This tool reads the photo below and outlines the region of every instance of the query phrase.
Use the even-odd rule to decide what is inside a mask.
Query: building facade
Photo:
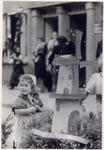
[[[54,30],[58,32],[58,35],[62,35],[66,37],[67,39],[71,38],[74,43],[74,36],[75,30],[79,30],[83,32],[85,45],[84,50],[83,50],[85,54],[86,60],[94,60],[95,58],[96,51],[97,47],[97,43],[102,39],[103,32],[102,28],[103,20],[102,21],[103,15],[103,2],[34,2],[8,1],[4,1],[3,4],[3,43],[7,42],[6,41],[6,39],[10,34],[13,42],[14,37],[16,22],[15,14],[17,13],[17,9],[22,6],[24,11],[23,14],[23,23],[21,29],[22,32],[21,37],[21,52],[28,63],[25,67],[27,73],[33,73],[33,68],[32,54],[36,46],[36,42],[38,37],[43,37],[47,43],[51,39],[52,33]],[[91,75],[91,70],[88,66],[86,72],[86,80],[87,82]],[[9,53],[6,55],[9,56]],[[31,65],[31,70],[30,68]]]

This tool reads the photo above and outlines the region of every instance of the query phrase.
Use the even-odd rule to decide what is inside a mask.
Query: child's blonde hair
[[[21,76],[18,86],[20,86],[22,81],[26,81],[31,85],[31,89],[32,89],[31,93],[36,93],[36,86],[32,78],[28,75],[25,75]]]

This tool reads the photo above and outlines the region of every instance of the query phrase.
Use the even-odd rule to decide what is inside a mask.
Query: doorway
[[[15,42],[14,42],[16,31],[16,23],[18,19],[15,15],[11,15],[11,37],[13,50],[14,50],[14,46]]]
[[[49,41],[52,37],[52,32],[55,31],[58,33],[58,17],[52,17],[50,18],[45,18],[44,21],[44,29],[45,27],[44,32],[44,38],[47,43],[49,42]]]
[[[85,61],[86,59],[86,12],[85,14],[71,15],[70,18],[70,35],[69,35],[71,40],[75,43],[75,35],[74,37],[75,33],[75,30],[79,30],[83,32],[81,43],[81,62],[82,60]],[[84,84],[85,86],[86,80],[86,68],[84,67],[82,68],[80,68],[79,71],[79,87],[83,87]]]

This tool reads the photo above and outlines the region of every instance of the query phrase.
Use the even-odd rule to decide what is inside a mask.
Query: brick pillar
[[[20,39],[21,43],[20,41],[21,52],[24,57],[25,55],[25,51],[26,37],[25,38],[26,34],[25,36],[26,30],[26,25],[25,14],[23,14],[22,22],[23,21],[21,28],[22,33],[20,38],[21,40]]]
[[[3,34],[2,32],[3,36],[3,48],[5,47],[6,37],[6,16],[3,16]],[[3,50],[4,49],[2,49],[2,50]]]
[[[31,10],[30,10],[27,15],[27,39],[28,43],[27,48],[28,62],[32,64],[33,64],[33,59],[32,61],[33,55],[33,35],[32,22],[32,14]]]
[[[87,40],[86,55],[86,60],[94,60],[95,56],[94,49],[94,3],[90,2],[88,2],[87,4],[86,2],[87,17]],[[91,67],[87,67],[86,70],[86,82],[88,82],[88,81],[91,76],[92,71]]]
[[[66,36],[64,37],[69,38],[69,18],[67,14],[66,15],[66,11],[62,6],[58,6],[57,8],[58,18],[58,34],[61,35]]]
[[[30,50],[29,43],[29,38],[31,40],[29,36],[30,32],[30,24],[31,24],[30,20],[31,22],[30,17],[30,10],[27,14],[27,56]]]
[[[7,17],[7,38],[11,33],[11,19],[9,15]],[[8,57],[8,61],[10,58],[10,50],[8,48],[8,55],[7,53]]]
[[[43,19],[40,13],[38,12],[40,11],[34,10],[32,12],[32,23],[33,37],[33,51],[36,47],[37,39],[39,37],[43,37]]]
[[[27,44],[26,42],[27,46],[27,57],[24,58],[28,61],[27,69],[28,68],[26,71],[27,72],[25,73],[34,74],[34,70],[33,55],[33,30],[32,25],[33,27],[32,22],[32,11],[30,10],[28,10],[27,17],[27,33],[26,31],[27,35]]]
[[[10,33],[11,35],[11,19],[9,15],[7,17],[7,35],[8,37]]]

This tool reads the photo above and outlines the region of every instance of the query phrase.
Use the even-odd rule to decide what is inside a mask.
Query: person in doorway
[[[86,89],[85,87],[86,94],[86,98],[85,99],[81,99],[81,105],[83,102],[83,100],[85,100],[89,94],[96,94],[97,109],[98,115],[101,120],[102,118],[102,68],[103,68],[102,64],[103,58],[102,59],[103,55],[102,53],[98,59],[98,65],[101,70],[101,72],[99,73],[94,73],[91,77],[88,83],[87,84]]]
[[[34,58],[33,59],[35,66],[35,75],[37,79],[37,81],[38,83],[40,79],[40,84],[41,92],[44,92],[44,84],[46,76],[46,66],[45,59],[46,61],[47,48],[46,43],[45,43],[43,38],[41,37],[40,36],[37,40],[37,45],[35,51],[33,52]]]
[[[19,83],[19,88],[21,93],[14,102],[13,107],[12,105],[12,110],[14,113],[15,119],[15,123],[13,129],[14,142],[13,143],[13,148],[21,149],[22,148],[23,140],[27,133],[31,128],[31,126],[36,119],[35,117],[40,114],[38,113],[41,112],[42,112],[43,103],[42,102],[40,98],[39,99],[39,94],[36,92],[40,89],[36,86],[36,77],[32,75],[26,74],[22,76],[21,77]]]
[[[55,55],[66,55],[70,54],[75,55],[75,46],[73,42],[71,40],[67,41],[67,39],[63,36],[58,36],[58,38],[57,39],[59,44],[55,46],[54,47],[53,51],[49,58],[49,63],[50,65],[53,61]]]
[[[9,89],[14,89],[14,87],[18,85],[19,79],[20,76],[24,74],[23,65],[23,60],[22,62],[23,58],[23,57],[21,53],[20,52],[20,47],[17,46],[15,49],[15,52],[10,56],[13,60],[13,70],[10,81],[8,87],[9,85]]]
[[[50,52],[51,51],[52,52],[55,45],[58,45],[58,40],[57,39],[58,35],[56,31],[53,31],[52,35],[52,39],[48,42],[48,51]]]

